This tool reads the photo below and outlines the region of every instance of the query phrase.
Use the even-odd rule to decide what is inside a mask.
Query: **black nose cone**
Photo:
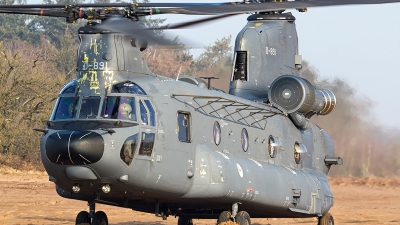
[[[94,132],[88,131],[60,131],[50,135],[47,139],[45,145],[47,158],[52,162],[57,164],[68,165],[82,165],[91,164],[96,162],[100,160],[104,152],[104,141],[101,135]]]

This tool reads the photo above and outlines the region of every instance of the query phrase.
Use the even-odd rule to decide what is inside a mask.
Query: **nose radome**
[[[104,140],[102,136],[95,132],[91,131],[59,131],[49,135],[46,141],[45,146],[47,158],[52,162],[57,164],[68,165],[85,165],[94,163],[100,160],[104,152]]]

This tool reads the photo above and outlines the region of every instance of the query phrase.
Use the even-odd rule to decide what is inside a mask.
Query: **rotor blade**
[[[232,2],[222,2],[220,3],[136,3],[135,6],[140,7],[178,7],[201,6],[209,6],[207,7],[213,6],[217,6],[229,4],[232,4]]]
[[[161,45],[174,45],[172,42],[157,35],[153,31],[149,30],[142,26],[137,22],[121,17],[114,16],[105,20],[100,24],[93,27],[94,29],[102,31],[105,30],[123,34],[133,38],[139,38],[147,41],[154,44]]]
[[[200,15],[231,14],[238,14],[250,12],[267,11],[279,11],[289,9],[296,9],[316,7],[333,6],[349,5],[368,4],[380,4],[389,3],[400,2],[400,0],[336,0],[326,1],[322,0],[320,1],[301,1],[279,2],[254,3],[234,5],[236,4],[226,5],[221,5],[212,7],[206,6],[200,6],[184,7],[171,10],[170,14],[171,13],[181,14]]]
[[[48,8],[60,8],[64,9],[71,6],[85,8],[108,7],[124,7],[132,5],[133,4],[127,3],[96,3],[94,4],[70,4],[72,5],[64,4],[38,4],[10,5],[0,5],[0,8],[13,8],[22,9],[31,8],[29,9],[39,8],[43,9]]]
[[[76,4],[35,4],[13,5],[0,5],[0,8],[20,8],[18,9],[27,8],[31,8],[29,9],[38,8],[65,8],[71,6],[83,8],[110,7],[126,7],[130,6],[143,7],[149,8],[148,7],[179,7],[202,6],[215,6],[227,4],[231,4],[232,3],[225,2],[223,3],[98,3]]]
[[[35,9],[18,9],[10,8],[4,9],[6,8],[0,8],[0,13],[13,14],[20,14],[35,15],[42,16],[61,17],[67,17],[68,15],[68,13],[66,11],[62,10],[53,10]]]
[[[171,24],[163,27],[157,28],[153,28],[157,30],[172,29],[179,29],[194,26],[198,24],[204,23],[216,20],[233,16],[235,16],[235,14],[225,14],[217,16],[213,17],[210,17],[203,19],[186,22],[181,23]]]

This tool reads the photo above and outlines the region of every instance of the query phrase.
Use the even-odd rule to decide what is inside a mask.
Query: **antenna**
[[[214,79],[220,79],[216,77],[201,77],[199,78],[207,79],[208,83],[208,89],[211,89],[211,80]]]
[[[176,76],[176,80],[177,82],[181,71],[182,66],[180,66],[177,77]]]

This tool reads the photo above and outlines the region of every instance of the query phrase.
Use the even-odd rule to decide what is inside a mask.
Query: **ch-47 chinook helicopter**
[[[78,213],[75,223],[108,224],[106,213],[94,210],[97,203],[112,205],[155,214],[165,219],[171,215],[179,217],[178,225],[193,225],[192,218],[215,218],[219,222],[234,221],[241,225],[250,224],[250,215],[254,218],[285,218],[318,217],[318,224],[334,224],[333,216],[328,212],[333,205],[333,197],[327,177],[330,166],[342,163],[342,159],[334,155],[334,145],[328,133],[308,120],[313,115],[326,115],[334,109],[337,100],[332,92],[315,87],[308,81],[298,76],[298,70],[301,66],[301,57],[298,53],[295,19],[290,13],[284,13],[285,9],[295,8],[304,11],[307,7],[353,4],[366,4],[396,2],[387,0],[335,0],[327,1],[242,2],[213,4],[181,3],[115,3],[68,5],[0,5],[0,13],[25,14],[66,18],[67,23],[86,18],[89,22],[77,32],[81,42],[78,50],[77,77],[62,89],[46,128],[37,130],[43,132],[40,145],[42,160],[50,180],[56,184],[56,191],[62,197],[89,202],[89,210]],[[198,78],[187,76],[173,79],[151,73],[141,53],[150,42],[165,44],[163,40],[155,36],[150,29],[141,27],[137,21],[142,16],[157,14],[185,14],[218,15],[208,19],[168,26],[171,30],[228,16],[249,12],[256,12],[248,17],[248,23],[237,36],[229,93],[223,93]]]

